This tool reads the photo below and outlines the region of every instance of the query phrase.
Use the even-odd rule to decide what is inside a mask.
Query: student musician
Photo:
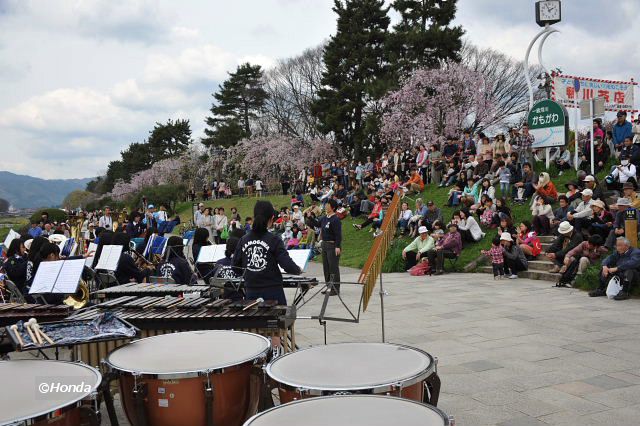
[[[283,286],[283,280],[279,265],[288,273],[298,275],[302,273],[301,269],[293,262],[288,253],[281,238],[272,234],[268,230],[272,225],[278,213],[274,209],[271,203],[267,201],[257,201],[254,207],[254,216],[251,231],[241,238],[233,256],[233,266],[243,268],[246,294],[247,299],[255,299],[274,300],[282,305],[286,305],[286,299]]]
[[[25,244],[21,238],[14,238],[11,242],[7,251],[7,259],[2,266],[8,277],[18,288],[22,293],[26,284],[27,262],[27,254]]]
[[[128,235],[124,233],[115,233],[111,245],[115,245],[122,246],[123,248],[118,264],[117,268],[115,272],[115,276],[119,284],[125,284],[134,281],[139,283],[143,282],[147,282],[152,270],[147,268],[139,269],[130,253],[130,239]]]
[[[233,257],[239,241],[239,238],[234,237],[230,237],[226,244],[225,257],[217,262],[214,275],[216,279],[233,279],[242,277],[241,270],[233,266]],[[244,292],[240,289],[237,290],[237,286],[232,282],[225,282],[223,295],[223,299],[240,300],[244,299]]]
[[[193,258],[197,272],[204,281],[208,284],[215,271],[215,266],[210,263],[197,263],[201,248],[205,246],[209,246],[211,244],[209,240],[210,236],[207,228],[197,228],[194,233],[192,249]]]
[[[37,237],[32,240],[29,250],[29,253],[27,259],[25,288],[24,286],[23,290],[23,294],[27,295],[36,273],[39,265],[40,259],[39,257],[41,248],[44,244],[49,242],[47,238],[40,236],[42,237]]]
[[[171,236],[167,242],[168,257],[166,262],[159,265],[158,270],[158,274],[165,278],[172,278],[176,284],[182,284],[193,285],[197,283],[196,275],[194,273],[185,257],[183,241],[182,237],[178,236]]]

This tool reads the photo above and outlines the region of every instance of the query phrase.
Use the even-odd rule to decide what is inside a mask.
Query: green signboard
[[[566,108],[555,101],[547,99],[537,102],[527,116],[527,122],[529,126],[530,132],[536,140],[531,148],[535,149],[562,146],[566,145],[568,141],[569,129],[569,123],[568,114]]]

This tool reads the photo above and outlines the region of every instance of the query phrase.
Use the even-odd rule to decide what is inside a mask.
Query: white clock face
[[[560,8],[561,8],[560,1],[547,1],[540,4],[540,18],[542,21],[546,21],[559,20],[561,15]]]

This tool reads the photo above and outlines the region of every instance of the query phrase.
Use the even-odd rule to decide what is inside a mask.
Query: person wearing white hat
[[[588,174],[582,181],[584,185],[584,189],[589,189],[593,192],[592,199],[597,199],[604,200],[604,195],[602,189],[598,185],[598,183],[594,176]]]
[[[519,245],[515,243],[510,233],[504,231],[500,236],[500,241],[503,248],[504,268],[506,276],[510,279],[518,279],[518,272],[520,272],[528,270],[528,262],[526,257]]]
[[[567,220],[575,227],[577,232],[581,232],[583,227],[588,227],[590,220],[593,215],[593,210],[592,212],[591,206],[593,203],[593,191],[587,188],[582,191],[582,202],[578,205],[573,213],[567,213]]]
[[[554,241],[544,255],[556,265],[548,272],[555,273],[559,272],[561,267],[563,264],[565,255],[571,250],[584,241],[581,233],[576,231],[572,225],[567,221],[564,221],[559,224],[558,230],[559,236]]]
[[[405,269],[407,271],[417,264],[422,259],[427,259],[427,252],[435,248],[435,241],[429,234],[426,226],[419,226],[418,231],[419,235],[408,245],[403,249],[402,254],[403,259],[405,259]]]

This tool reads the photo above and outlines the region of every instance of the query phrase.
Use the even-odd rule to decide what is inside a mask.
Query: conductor
[[[282,267],[287,273],[298,275],[302,273],[300,267],[293,262],[284,246],[282,239],[270,233],[268,229],[272,226],[277,213],[269,201],[257,201],[254,207],[254,215],[251,230],[240,239],[233,256],[233,266],[243,268],[246,294],[246,299],[255,299],[274,300],[283,305],[287,304],[284,292],[282,275],[278,266]]]

